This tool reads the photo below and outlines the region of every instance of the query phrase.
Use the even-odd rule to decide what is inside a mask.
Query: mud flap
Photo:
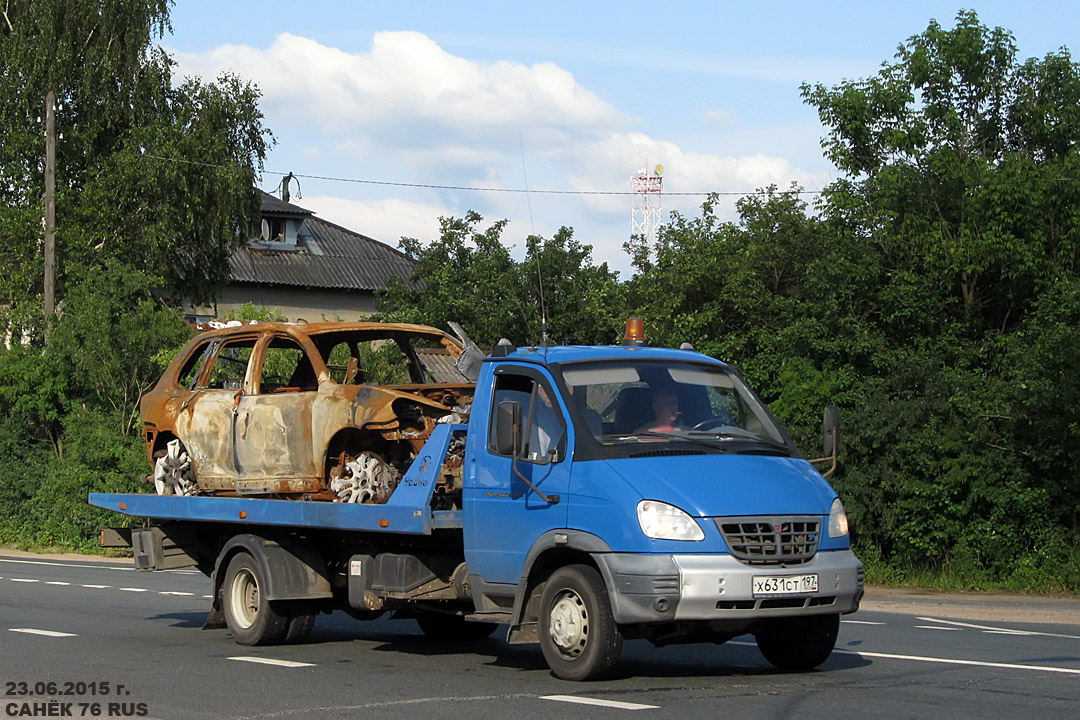
[[[220,597],[220,592],[216,592],[214,597],[211,608],[207,616],[202,629],[204,630],[215,629],[222,629],[227,627],[225,616],[221,608]],[[211,581],[212,586],[217,587],[212,577]]]

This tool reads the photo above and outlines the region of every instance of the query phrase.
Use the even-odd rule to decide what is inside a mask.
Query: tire
[[[802,671],[812,669],[822,664],[830,655],[835,645],[839,626],[839,615],[833,614],[781,619],[771,622],[765,630],[755,633],[755,639],[760,650],[768,662],[778,669],[786,671]]]
[[[416,612],[416,620],[421,630],[427,637],[438,640],[477,640],[489,637],[499,625],[493,623],[475,622],[466,621],[463,616],[426,612]]]
[[[249,553],[241,552],[233,557],[228,566],[224,582],[223,610],[227,624],[236,642],[242,645],[267,645],[281,643],[288,633],[289,619],[288,606],[270,602],[263,591],[264,581],[253,557]]]
[[[292,601],[290,604],[288,622],[284,639],[284,643],[299,643],[305,640],[310,634],[314,627],[318,609],[313,603],[301,601]]]
[[[543,655],[554,675],[562,679],[580,681],[598,679],[608,674],[617,661],[622,648],[622,635],[614,619],[606,588],[602,578],[593,567],[585,565],[571,565],[558,569],[547,581],[541,596],[539,623],[539,638]]]

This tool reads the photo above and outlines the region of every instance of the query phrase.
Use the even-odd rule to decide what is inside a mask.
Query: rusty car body
[[[473,384],[461,369],[473,345],[428,326],[366,322],[285,323],[265,322],[224,326],[198,334],[183,347],[154,388],[141,399],[143,430],[153,474],[146,477],[161,495],[212,494],[369,503],[384,503],[438,422],[461,422],[471,403]],[[439,502],[451,509],[460,497],[460,467],[451,462],[441,481]]]

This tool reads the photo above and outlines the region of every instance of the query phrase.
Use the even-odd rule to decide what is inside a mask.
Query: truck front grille
[[[820,525],[820,516],[788,516],[766,517],[757,516],[737,518],[716,518],[716,523],[732,555],[743,563],[754,565],[798,564],[807,562],[815,556],[818,545]]]

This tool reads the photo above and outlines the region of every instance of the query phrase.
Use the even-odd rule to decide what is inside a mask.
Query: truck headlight
[[[836,498],[831,505],[828,528],[828,533],[829,537],[840,537],[845,536],[849,533],[848,519],[842,503],[840,499]]]
[[[656,539],[694,541],[704,540],[705,535],[699,524],[689,515],[681,509],[659,501],[643,500],[637,504],[637,516],[642,532],[648,537]]]

